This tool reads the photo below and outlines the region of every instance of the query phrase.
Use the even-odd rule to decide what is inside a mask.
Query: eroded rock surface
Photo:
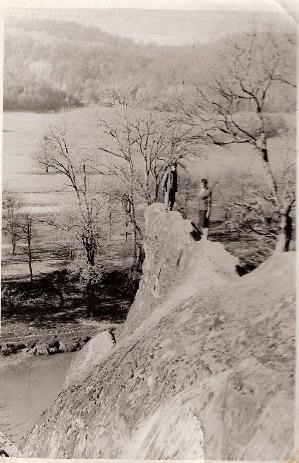
[[[12,443],[0,432],[0,458],[3,457],[17,458],[21,456],[18,450],[14,444]]]
[[[193,226],[176,212],[165,213],[162,205],[154,204],[146,210],[146,256],[142,281],[119,341],[108,353],[100,353],[97,363],[83,356],[82,372],[68,375],[67,386],[28,436],[22,450],[23,457],[79,458],[195,459],[283,460],[292,454],[294,433],[295,309],[295,290],[294,253],[286,253],[274,256],[250,274],[240,278],[234,270],[238,260],[227,252],[221,244],[207,241],[195,242],[190,234]]]
[[[108,330],[103,330],[91,339],[76,355],[76,357],[71,364],[70,368],[68,370],[65,382],[65,387],[68,387],[75,380],[83,380],[85,374],[89,373],[92,367],[92,365],[96,365],[102,361],[107,354],[111,351],[114,346],[114,344],[112,336]]]

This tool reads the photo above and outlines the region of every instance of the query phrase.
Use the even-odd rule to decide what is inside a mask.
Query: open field
[[[60,176],[55,174],[45,174],[35,164],[31,156],[38,150],[40,141],[51,125],[67,128],[70,138],[75,144],[79,155],[88,151],[89,155],[96,155],[99,142],[100,131],[96,124],[97,119],[102,118],[108,120],[113,120],[115,113],[115,108],[92,106],[88,107],[55,113],[5,112],[3,124],[3,188],[21,192],[31,205],[56,205],[61,195],[66,193]],[[188,164],[190,175],[198,178],[202,175],[208,175],[211,179],[225,171],[229,172],[236,169],[254,174],[260,174],[260,163],[258,158],[247,145],[235,145],[227,148],[217,147],[202,147],[200,151],[203,157]],[[271,161],[275,170],[280,168],[285,159],[285,155],[289,147],[295,147],[295,136],[291,137],[287,135],[279,138],[275,137],[269,140]],[[288,127],[295,129],[295,115],[285,113],[282,117]],[[96,178],[101,184],[101,175]]]
[[[54,113],[5,112],[3,127],[3,188],[19,192],[26,205],[22,210],[29,210],[37,217],[61,211],[71,202],[69,190],[64,186],[62,175],[44,172],[34,163],[33,154],[38,150],[40,141],[51,125],[66,127],[71,141],[80,155],[87,152],[92,156],[96,156],[100,132],[96,121],[100,118],[112,121],[115,116],[115,108],[93,106]],[[229,147],[204,146],[200,148],[200,157],[186,162],[187,174],[179,169],[179,177],[189,177],[197,185],[201,177],[208,177],[212,190],[215,183],[213,194],[214,200],[211,221],[221,222],[221,211],[217,205],[217,181],[225,175],[237,176],[247,174],[263,179],[261,171],[261,161],[251,147],[246,145],[234,145]],[[59,269],[65,262],[67,251],[63,250],[63,240],[57,238],[56,234],[50,226],[38,224],[37,232],[37,249],[34,267],[37,274]],[[269,139],[270,159],[273,171],[278,176],[291,158],[294,162],[295,152],[287,154],[294,147],[295,139],[290,133]],[[2,279],[26,276],[26,263],[24,267],[24,258],[19,255],[11,259],[8,243],[4,235],[2,243]],[[118,254],[129,255],[130,249],[122,253],[122,248],[126,247],[124,223],[116,223],[113,231],[107,258],[114,254],[116,261]],[[294,131],[295,117],[291,113],[279,116],[284,120],[284,125]],[[187,206],[186,216],[192,218],[196,211],[196,202]],[[184,193],[179,185],[177,198],[178,208],[182,207]],[[95,174],[93,181],[100,186],[104,183],[103,176]],[[144,206],[140,203],[141,213]]]

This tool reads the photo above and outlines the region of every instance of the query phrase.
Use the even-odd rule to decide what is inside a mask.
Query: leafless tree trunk
[[[286,252],[289,250],[289,246],[292,236],[292,219],[290,213],[294,201],[293,198],[290,202],[285,202],[280,211],[280,221],[279,228],[280,226],[280,231],[277,238],[276,245],[276,249],[275,247],[276,252]]]
[[[15,255],[17,242],[19,238],[20,215],[21,201],[19,197],[16,193],[12,193],[4,190],[3,195],[3,214],[4,224],[3,228],[9,236],[11,244],[12,255]]]
[[[138,255],[138,243],[140,244],[143,238],[143,234],[141,228],[138,223],[136,216],[134,200],[133,196],[130,193],[129,195],[123,194],[121,198],[122,205],[125,212],[127,218],[126,221],[126,242],[127,240],[127,226],[129,222],[132,226],[132,242],[133,254],[134,264],[137,265]]]
[[[33,219],[28,213],[23,219],[22,223],[20,227],[22,231],[25,241],[26,245],[26,249],[25,252],[27,256],[29,269],[30,281],[32,284],[33,280],[32,259],[32,250],[33,228]]]
[[[98,240],[100,235],[99,224],[99,211],[102,206],[99,200],[99,196],[92,192],[89,187],[89,179],[92,169],[92,163],[87,159],[83,159],[76,161],[72,154],[72,148],[63,129],[57,128],[52,128],[46,138],[45,136],[46,147],[36,157],[37,161],[42,165],[52,169],[65,177],[77,203],[77,216],[72,226],[74,232],[84,251],[86,268],[85,267],[86,281],[86,305],[87,315],[95,314],[96,300],[95,279],[96,275],[95,266],[95,262],[98,251]],[[67,224],[64,229],[68,230]]]

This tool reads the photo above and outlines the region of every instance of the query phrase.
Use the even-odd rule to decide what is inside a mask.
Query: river
[[[76,353],[66,353],[47,356],[35,357],[20,363],[16,365],[3,368],[0,372],[0,431],[9,439],[18,446],[22,438],[31,429],[42,413],[53,401],[62,389],[68,367]]]

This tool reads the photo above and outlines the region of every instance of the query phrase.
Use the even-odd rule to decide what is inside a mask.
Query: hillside
[[[50,408],[43,415],[23,444],[22,453],[24,457],[73,458],[196,459],[249,460],[281,460],[290,457],[293,447],[295,343],[295,305],[294,252],[275,255],[253,272],[241,278],[236,273],[237,259],[229,254],[220,243],[195,241],[191,235],[192,225],[177,212],[165,213],[162,205],[154,204],[146,210],[146,256],[141,284],[122,333],[115,347],[99,344],[107,341],[100,336],[92,341],[89,347],[79,354],[77,368],[72,367],[65,388]]]
[[[178,46],[158,45],[140,42],[106,32],[100,28],[108,24],[103,15],[86,11],[81,18],[82,23],[76,21],[75,14],[62,16],[65,20],[59,20],[55,16],[50,19],[34,17],[9,18],[6,22],[4,42],[4,110],[17,111],[45,111],[58,110],[64,107],[78,107],[94,102],[108,105],[107,94],[116,87],[138,101],[144,101],[149,97],[157,100],[156,105],[161,110],[168,110],[171,102],[178,89],[189,95],[194,83],[209,82],[211,70],[219,61],[218,53],[223,45],[223,37],[229,34],[244,34],[253,22],[252,15],[235,13],[235,21],[228,11],[223,19],[223,13],[209,12],[197,12],[191,21],[190,15],[179,13],[172,20],[172,30],[183,24],[178,18],[183,18],[185,31],[189,33],[187,23],[194,33],[199,30],[206,39],[202,42],[194,40]],[[295,98],[293,88],[274,88],[264,110],[269,111],[295,111]],[[263,15],[259,17],[261,30],[269,27],[280,41],[284,43],[283,31],[288,31],[291,36],[294,32],[293,24],[286,21],[285,15]],[[155,24],[153,38],[165,31],[171,18],[165,13],[157,19],[154,13],[145,12],[142,17],[143,24]],[[121,36],[122,22],[126,25],[125,29],[128,33],[128,25],[120,13],[121,9],[115,11],[114,21],[110,21]],[[296,46],[290,52],[290,60],[295,61]]]

